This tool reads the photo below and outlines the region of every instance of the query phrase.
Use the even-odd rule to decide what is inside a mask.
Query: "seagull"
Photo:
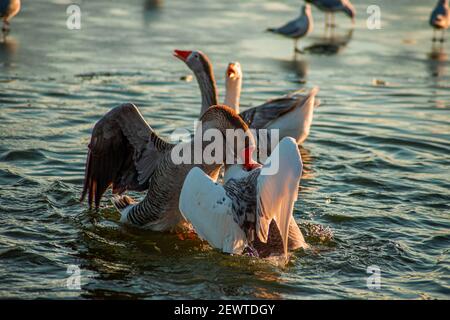
[[[433,42],[437,41],[436,36],[436,30],[441,30],[441,35],[440,42],[444,42],[444,38],[445,32],[448,28],[450,24],[450,19],[449,0],[439,0],[436,6],[432,12],[430,18],[429,22],[433,29]]]
[[[305,36],[313,30],[313,18],[311,12],[311,6],[307,4],[302,6],[301,13],[299,17],[293,20],[278,28],[268,28],[267,31],[282,35],[290,38],[294,39],[294,50],[297,52],[302,52],[297,46],[299,39]]]
[[[245,165],[235,164],[226,169],[223,186],[213,180],[199,168],[192,168],[184,182],[181,192],[179,206],[181,213],[191,224],[198,236],[206,241],[213,247],[229,254],[247,254],[258,257],[263,258],[273,255],[287,255],[287,251],[308,247],[301,232],[292,215],[294,204],[298,196],[298,188],[302,172],[302,159],[295,140],[287,136],[281,140],[263,166],[251,159],[252,149],[244,149]],[[275,166],[278,170],[270,171],[270,167]]]
[[[3,22],[2,32],[5,34],[9,33],[10,29],[10,24],[9,20],[13,18],[20,10],[21,4],[20,0],[0,0],[0,18],[2,18]]]
[[[352,25],[355,21],[355,10],[353,6],[349,0],[305,0],[305,1],[314,5],[322,11],[326,12],[326,20],[325,22],[326,26],[330,26],[334,27],[334,13],[341,11],[343,12],[352,19]]]

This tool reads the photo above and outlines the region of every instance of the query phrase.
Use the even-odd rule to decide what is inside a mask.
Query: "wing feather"
[[[295,140],[291,137],[287,137],[282,139],[265,163],[257,182],[257,211],[256,232],[260,241],[266,243],[268,239],[270,223],[274,220],[280,232],[283,243],[284,252],[287,253],[289,230],[291,222],[294,203],[297,199],[298,193],[298,188],[302,171],[302,162],[300,153]],[[272,173],[270,167],[277,169]]]

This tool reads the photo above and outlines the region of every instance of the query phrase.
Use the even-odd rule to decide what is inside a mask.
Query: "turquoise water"
[[[310,50],[294,57],[291,41],[263,32],[268,26],[278,26],[299,12],[299,1],[181,1],[82,1],[82,30],[67,30],[66,25],[66,8],[71,1],[59,0],[24,1],[22,11],[12,22],[12,34],[0,47],[0,297],[33,298],[274,298],[312,299],[331,298],[450,299],[449,245],[450,235],[450,83],[448,56],[449,44],[432,48],[432,31],[426,22],[435,1],[375,1],[381,8],[381,30],[368,30],[366,24],[368,1],[353,1],[358,12],[354,32],[349,32],[350,22],[344,16],[338,15],[334,41],[324,40],[323,14],[313,7],[315,31],[299,45]],[[191,72],[170,54],[174,48],[203,50],[213,61],[219,86],[223,89],[223,76],[228,61],[240,61],[245,74],[242,102],[245,106],[254,105],[296,89],[320,86],[321,106],[317,109],[310,135],[301,150],[306,167],[294,215],[304,232],[310,224],[331,228],[334,240],[324,242],[308,236],[313,250],[295,253],[287,266],[282,267],[270,262],[223,255],[198,240],[183,240],[173,234],[152,233],[123,228],[118,223],[118,214],[106,200],[99,213],[88,210],[86,204],[78,202],[83,180],[85,156],[92,126],[112,107],[124,102],[134,102],[153,128],[163,136],[180,127],[191,128],[199,113],[200,99],[197,83],[179,80]],[[81,290],[71,290],[66,287],[68,265],[78,265],[81,273]],[[366,286],[367,266],[379,266],[381,273],[381,289],[371,290]]]

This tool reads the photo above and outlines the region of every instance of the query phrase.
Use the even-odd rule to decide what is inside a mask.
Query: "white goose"
[[[213,247],[230,254],[248,254],[260,257],[267,257],[273,255],[286,255],[288,250],[308,247],[292,215],[294,203],[298,195],[298,188],[302,172],[302,160],[295,140],[287,137],[281,140],[263,166],[255,163],[251,160],[252,149],[246,149],[243,157],[245,161],[244,165],[233,165],[227,170],[223,185],[216,183],[199,168],[193,168],[186,177],[181,191],[179,206],[181,213],[192,225],[199,237],[205,240]]]
[[[304,95],[297,91],[283,97],[271,100],[259,106],[250,108],[240,113],[243,120],[248,124],[250,129],[280,129],[280,139],[284,137],[292,137],[296,140],[298,144],[302,144],[308,137],[313,117],[314,107],[319,105],[315,98],[319,91],[319,87],[314,87],[308,94]],[[189,51],[175,50],[174,55],[185,63],[194,72],[200,87],[202,98],[202,109],[200,115],[208,108],[210,104],[217,104],[218,99],[217,88],[211,62],[205,54],[199,51]],[[241,87],[241,81],[235,81],[228,84],[226,96],[232,95],[238,104],[231,107],[238,111],[239,109],[239,100],[233,96],[236,91],[240,97]],[[224,99],[228,102],[233,101],[228,98]],[[240,67],[236,63],[235,68]],[[231,90],[231,87],[235,88],[235,91]],[[242,79],[242,72],[240,72],[241,77]]]
[[[195,163],[191,157],[189,163],[178,163],[173,159],[172,154],[175,144],[168,143],[159,137],[147,123],[142,116],[136,106],[132,104],[124,104],[113,109],[100,119],[93,129],[86,162],[84,185],[81,200],[87,196],[90,208],[95,202],[95,208],[99,208],[101,197],[110,186],[114,195],[113,203],[121,213],[121,222],[127,224],[156,231],[172,230],[173,228],[183,224],[184,220],[178,208],[179,196],[185,177],[192,168],[197,166],[215,178],[226,159],[222,159],[218,162],[207,162],[202,159],[201,163]],[[250,144],[254,145],[253,138],[246,125],[242,120],[231,108],[219,105],[210,107],[201,117],[202,121],[194,135],[193,140],[183,143],[193,156],[196,150],[194,140],[200,137],[201,141],[201,152],[211,143],[198,135],[210,128],[218,129],[224,135],[223,150],[228,146],[225,132],[229,129],[241,129],[242,135],[237,135],[238,141],[246,141],[239,150],[234,150],[234,154],[239,153]],[[121,194],[128,190],[137,191],[147,191],[146,197],[138,203],[129,197]]]

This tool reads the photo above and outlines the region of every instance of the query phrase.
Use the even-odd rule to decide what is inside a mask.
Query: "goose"
[[[191,223],[193,228],[199,237],[205,240],[214,248],[230,254],[246,254],[263,258],[273,255],[287,255],[288,250],[308,247],[301,232],[292,215],[294,203],[298,196],[298,188],[302,172],[302,160],[295,139],[286,137],[281,140],[263,166],[251,160],[251,149],[244,150],[245,164],[233,164],[226,172],[223,185],[214,181],[200,168],[194,168],[188,173],[181,190],[179,208],[185,219]]]
[[[280,27],[276,28],[268,28],[267,31],[281,35],[287,37],[294,39],[294,51],[299,52],[303,52],[298,49],[298,43],[299,39],[303,37],[312,32],[313,28],[313,18],[311,12],[311,8],[309,4],[307,4],[302,6],[300,16],[293,20]]]
[[[279,129],[279,135],[280,139],[289,136],[294,138],[298,144],[302,144],[308,137],[313,118],[314,108],[320,104],[315,98],[319,91],[319,87],[314,87],[308,94],[304,95],[297,91],[277,99],[270,100],[259,106],[250,108],[240,113],[241,118],[247,123],[250,129]],[[209,101],[217,102],[217,88],[214,77],[212,65],[208,57],[200,51],[189,51],[175,50],[174,55],[185,63],[194,72],[199,84],[202,97],[202,110]],[[231,95],[240,94],[241,86],[241,80],[227,83],[227,91],[226,96]],[[231,101],[236,98],[226,97],[224,101]],[[238,106],[234,105],[233,109],[239,110]],[[231,86],[235,86],[236,90],[231,90]],[[240,68],[240,65],[235,65],[234,68]]]
[[[445,32],[448,28],[450,24],[450,19],[449,0],[439,0],[431,14],[429,22],[433,29],[433,42],[437,41],[436,36],[436,30],[441,30],[441,34],[440,43],[444,42],[444,38]]]
[[[6,34],[10,31],[10,24],[9,20],[13,18],[20,10],[21,5],[21,1],[19,0],[0,0],[0,18],[2,18],[3,22],[2,32]]]
[[[326,27],[329,26],[334,27],[334,12],[344,12],[347,16],[351,18],[353,25],[355,22],[355,16],[356,12],[352,4],[349,0],[304,0],[308,3],[315,5],[320,10],[325,12],[326,16],[326,20],[325,23]]]
[[[197,128],[192,141],[177,145],[169,143],[160,138],[146,122],[136,106],[132,104],[124,104],[113,109],[100,119],[94,127],[89,145],[85,171],[84,185],[81,197],[81,202],[87,196],[90,208],[94,202],[97,210],[103,194],[111,185],[114,197],[112,201],[121,214],[120,222],[126,224],[156,231],[173,231],[176,227],[185,225],[178,207],[179,196],[184,179],[192,167],[197,166],[210,175],[216,178],[223,162],[207,162],[203,160],[195,165],[191,158],[189,163],[178,163],[173,159],[172,152],[178,147],[184,147],[193,154],[196,149],[195,142],[199,141],[202,153],[208,143],[203,138],[201,133],[210,128],[216,128],[225,138],[225,131],[229,129],[237,130],[237,139],[245,139],[245,143],[241,144],[242,148],[247,147],[254,144],[253,138],[247,126],[237,114],[230,108],[223,105],[212,106],[201,117],[201,124]],[[137,202],[127,195],[122,195],[126,190],[137,191],[148,191],[143,201]],[[224,137],[223,148],[229,146]],[[234,154],[240,154],[241,150],[236,149]]]

